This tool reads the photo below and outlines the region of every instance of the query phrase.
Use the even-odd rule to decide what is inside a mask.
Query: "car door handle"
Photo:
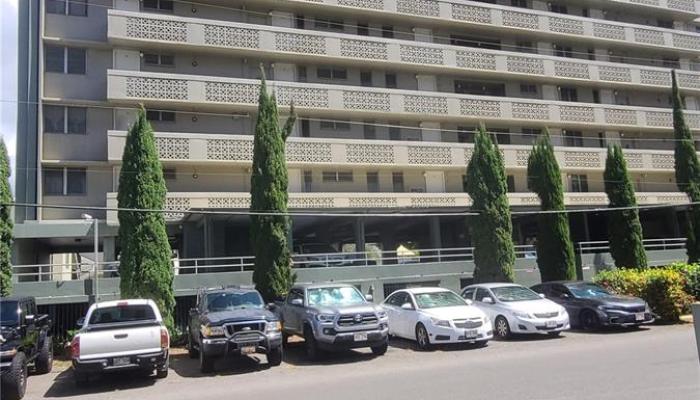
[[[128,334],[126,333],[122,334],[114,334],[114,338],[117,339],[124,339],[128,337]]]

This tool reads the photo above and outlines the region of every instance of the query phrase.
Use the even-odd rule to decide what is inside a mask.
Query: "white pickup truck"
[[[169,335],[157,306],[152,300],[134,299],[103,302],[94,304],[88,310],[85,319],[77,323],[82,327],[75,336],[71,344],[72,362],[76,384],[80,385],[87,382],[91,374],[130,369],[140,370],[149,375],[155,370],[158,378],[167,377],[169,364]]]

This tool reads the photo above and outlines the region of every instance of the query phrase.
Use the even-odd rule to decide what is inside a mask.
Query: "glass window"
[[[577,90],[576,88],[568,87],[561,87],[559,88],[560,96],[560,101],[577,102],[578,100],[577,94]]]
[[[297,29],[304,29],[305,27],[305,17],[302,15],[297,14],[295,17],[295,25]]]
[[[68,123],[67,128],[67,133],[74,134],[86,134],[86,108],[78,107],[67,107],[67,119]]]
[[[511,193],[515,192],[515,183],[514,176],[512,175],[507,175],[507,192]]]
[[[369,25],[365,23],[358,23],[357,26],[357,35],[365,36],[369,36]]]
[[[386,73],[385,76],[385,84],[386,88],[397,88],[397,78],[395,73]]]
[[[87,0],[70,0],[68,10],[68,14],[72,16],[87,16]]]
[[[375,126],[371,124],[371,120],[369,123],[365,123],[363,126],[363,131],[365,140],[366,139],[376,139],[376,133]]]
[[[573,57],[573,52],[571,47],[559,45],[554,45],[554,55],[558,57],[565,57],[569,58]]]
[[[63,73],[65,64],[65,49],[62,47],[46,45],[44,54],[45,62],[45,68],[46,72],[52,72]]]
[[[207,310],[211,312],[228,311],[239,309],[246,309],[248,308],[259,309],[264,307],[263,301],[259,293],[251,291],[252,292],[238,293],[226,292],[207,294]]]
[[[297,80],[300,82],[306,82],[307,80],[307,70],[305,66],[297,66]]]
[[[401,128],[397,126],[390,126],[389,129],[389,139],[392,140],[401,140]]]
[[[82,48],[67,48],[67,74],[85,74],[86,70],[86,50]]]
[[[486,297],[491,297],[491,295],[487,289],[483,288],[477,288],[476,291],[475,300],[480,301],[481,301]]]
[[[564,131],[565,141],[565,146],[574,147],[583,147],[584,143],[583,141],[582,132],[578,131],[573,131],[568,130]]]
[[[65,14],[66,7],[65,0],[46,0],[45,7],[46,13],[53,14],[61,14],[61,15]]]
[[[581,284],[573,284],[566,287],[575,297],[582,298],[588,298],[605,297],[612,296],[610,292],[603,288],[597,285],[589,283],[585,283]]]
[[[515,7],[524,8],[528,8],[527,0],[511,0],[511,6]]]
[[[424,309],[448,307],[454,307],[465,306],[466,304],[463,298],[450,291],[439,291],[441,292],[419,293],[414,295],[417,304],[419,308]]]
[[[367,181],[368,191],[372,193],[381,191],[380,190],[379,183],[378,172],[367,172],[366,177]]]
[[[173,0],[142,0],[142,8],[147,9],[153,10],[172,11],[173,9]]]
[[[499,301],[505,302],[524,301],[535,300],[539,300],[540,298],[538,294],[530,289],[520,286],[502,286],[500,287],[495,287],[491,289],[495,296]]]
[[[19,307],[17,301],[2,301],[0,304],[0,321],[3,326],[17,325],[19,318]]]
[[[466,47],[485,48],[488,49],[501,50],[501,43],[499,39],[486,38],[482,37],[470,36],[454,35],[450,35],[450,43],[454,45]]]
[[[43,171],[43,195],[63,195],[63,169],[53,168],[45,168]]]
[[[382,37],[387,38],[393,38],[394,36],[394,30],[393,26],[387,25],[383,26],[382,27]]]
[[[553,3],[550,3],[550,11],[556,13],[564,14],[568,14],[568,9],[566,5],[557,4]]]
[[[61,106],[45,105],[43,108],[43,119],[44,123],[43,130],[46,133],[65,133],[65,109]]]
[[[537,51],[535,47],[532,42],[526,41],[517,41],[516,44],[516,51],[526,53],[537,53]]]
[[[474,288],[468,288],[463,291],[462,296],[463,298],[472,300],[474,298],[474,294],[476,291],[476,289]]]
[[[307,192],[312,192],[313,177],[312,172],[307,170],[308,171],[304,171],[303,175],[304,183],[304,191]]]
[[[86,170],[82,168],[68,168],[66,174],[67,181],[66,190],[66,194],[71,195],[82,195],[86,194]]]
[[[386,303],[393,306],[400,307],[405,303],[407,302],[406,300],[407,294],[404,292],[399,292],[392,295],[387,299]]]
[[[308,302],[309,306],[346,306],[366,303],[365,300],[361,293],[354,287],[329,287],[325,288],[316,288],[308,289]]]
[[[298,289],[291,289],[287,299],[287,303],[291,304],[293,300],[298,299],[302,300],[302,305],[304,298],[303,291]]]
[[[102,324],[117,323],[154,320],[156,317],[152,307],[149,305],[132,305],[122,306],[116,305],[118,306],[97,308],[92,313],[88,323],[92,325]]]
[[[571,174],[571,192],[588,192],[587,176],[580,174]]]
[[[393,191],[396,192],[405,192],[403,172],[393,172],[392,175],[392,179]]]

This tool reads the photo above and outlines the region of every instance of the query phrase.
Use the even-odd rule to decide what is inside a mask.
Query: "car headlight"
[[[17,353],[17,349],[15,348],[14,348],[0,352],[0,357],[14,357]]]
[[[282,326],[280,321],[271,321],[267,323],[266,328],[266,333],[273,333],[281,331]]]
[[[434,326],[446,327],[449,328],[450,326],[450,322],[447,320],[442,320],[435,318],[431,318],[431,321]]]
[[[388,318],[388,315],[386,311],[378,311],[377,313],[377,317],[380,319],[384,319]]]
[[[204,337],[213,337],[224,336],[225,334],[224,328],[221,326],[217,326],[201,325],[201,332]]]
[[[529,313],[514,311],[511,313],[516,317],[526,319],[532,319],[532,317]]]
[[[599,310],[606,311],[612,311],[617,310],[619,309],[615,306],[605,305],[600,305],[597,307]]]
[[[316,317],[317,320],[323,323],[330,323],[334,322],[335,318],[335,315],[333,314],[318,314]]]

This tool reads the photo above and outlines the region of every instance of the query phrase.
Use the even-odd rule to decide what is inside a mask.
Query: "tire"
[[[502,339],[506,339],[510,338],[512,334],[510,328],[509,324],[506,318],[502,316],[498,316],[495,321],[494,330],[496,336]]]
[[[159,366],[156,370],[156,375],[157,379],[163,379],[167,377],[168,376],[169,368],[169,355],[168,355],[163,365]]]
[[[561,336],[561,331],[557,331],[553,332],[548,332],[548,336],[555,338]]]
[[[51,336],[45,336],[42,346],[35,362],[35,367],[36,371],[40,374],[45,374],[51,372],[52,369],[53,357],[52,339]]]
[[[87,384],[89,379],[89,375],[85,372],[79,371],[73,369],[74,380],[75,384],[77,387],[81,387]]]
[[[188,333],[188,339],[187,344],[188,354],[190,359],[194,359],[198,357],[199,356],[199,352],[196,348],[195,350],[192,339],[191,334]]]
[[[18,352],[13,359],[10,368],[2,376],[2,398],[6,400],[19,400],[24,396],[26,391],[28,370],[27,369],[27,360],[25,354],[22,352]]]
[[[270,350],[267,354],[267,358],[269,366],[278,366],[281,364],[283,357],[283,351],[282,346],[280,346]]]
[[[209,373],[213,371],[214,369],[214,361],[211,357],[206,355],[204,351],[199,351],[199,357],[200,371],[203,373]]]
[[[319,351],[317,343],[312,330],[309,326],[304,326],[304,334],[306,355],[309,360],[315,360],[319,358]]]
[[[418,323],[415,329],[417,345],[419,350],[423,351],[427,351],[431,350],[431,345],[428,333],[426,327],[422,323]]]
[[[282,346],[288,346],[289,342],[290,335],[287,333],[283,331],[282,334]]]
[[[378,346],[371,347],[371,349],[372,353],[376,356],[381,356],[385,354],[387,352],[388,348],[388,342],[384,342],[384,343]]]
[[[594,311],[590,310],[582,310],[579,316],[579,321],[580,327],[584,330],[596,330],[600,328],[600,322],[598,317]]]

